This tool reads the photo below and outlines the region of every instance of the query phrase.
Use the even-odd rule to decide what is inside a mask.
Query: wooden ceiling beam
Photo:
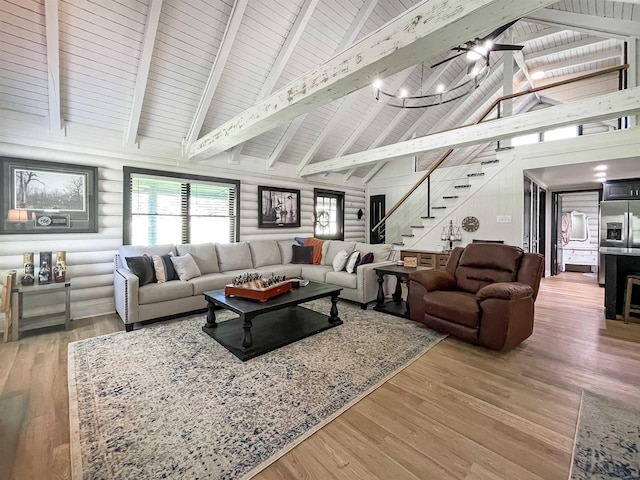
[[[608,38],[615,38],[624,40],[627,37],[638,36],[639,26],[639,22],[571,12],[561,10],[545,8],[534,12],[525,16],[524,20],[546,25],[572,29],[572,30]]]
[[[47,61],[48,97],[49,129],[51,132],[60,133],[63,129],[64,125],[61,114],[60,70],[59,49],[59,41],[58,0],[45,0],[45,26]]]
[[[227,61],[230,55],[234,41],[241,24],[249,0],[236,0],[233,6],[215,59],[208,79],[202,94],[200,101],[193,119],[183,143],[183,147],[187,152],[190,147],[197,139],[199,135],[203,124],[210,107],[214,95],[221,78]],[[231,144],[228,148],[235,146]]]
[[[128,125],[124,135],[124,145],[134,145],[137,141],[137,135],[147,84],[155,42],[162,6],[162,0],[151,0],[147,14],[141,53],[138,66]]]
[[[553,0],[532,0],[525,2],[514,2],[510,0],[468,0],[464,2],[450,2],[446,0],[424,0],[355,44],[217,128],[192,144],[189,149],[189,158],[193,159],[212,156],[246,141],[313,109],[342,97],[369,84],[374,77],[391,75],[469,39],[554,3]]]
[[[578,66],[605,60],[612,58],[618,58],[622,64],[621,50],[617,48],[614,48],[590,54],[572,59],[546,64],[541,67],[540,68],[546,72],[549,72],[563,69],[574,66]]]
[[[524,57],[525,61],[529,62],[529,61],[541,58],[549,57],[561,53],[565,53],[574,50],[580,50],[587,47],[606,42],[609,39],[603,39],[599,37],[591,37],[583,39],[577,41],[565,44],[561,44],[556,46],[528,53]]]
[[[339,53],[352,44],[360,33],[365,24],[378,2],[378,0],[366,0],[366,2],[360,9],[354,20],[347,31],[343,36],[340,43],[334,52],[334,56]],[[276,164],[290,142],[295,136],[307,115],[303,114],[293,120],[290,124],[285,134],[278,143],[267,161],[267,168],[270,169]]]
[[[305,176],[330,171],[340,171],[385,160],[388,161],[442,148],[459,148],[542,131],[567,125],[592,122],[634,114],[640,111],[640,86],[632,89],[619,91],[600,96],[589,98],[539,111],[530,112],[518,116],[504,118],[421,137],[408,141],[309,165],[300,173]]]

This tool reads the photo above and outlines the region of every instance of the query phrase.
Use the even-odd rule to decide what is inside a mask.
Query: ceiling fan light
[[[471,50],[467,52],[466,57],[469,60],[474,61],[479,59],[480,57],[481,59],[481,54],[474,50]]]
[[[487,52],[493,47],[493,41],[491,40],[486,40],[484,43],[484,47]]]
[[[470,71],[469,75],[472,77],[474,77],[478,75],[480,71],[480,69],[476,66],[475,65],[471,71]]]
[[[478,45],[474,47],[473,47],[472,51],[479,55],[478,58],[480,58],[480,56],[486,56],[486,53],[487,55],[489,49],[485,48],[486,47],[482,45]]]

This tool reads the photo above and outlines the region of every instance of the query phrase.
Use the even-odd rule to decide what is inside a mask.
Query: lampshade
[[[27,210],[19,209],[9,209],[7,217],[7,221],[12,222],[29,222],[29,213]]]

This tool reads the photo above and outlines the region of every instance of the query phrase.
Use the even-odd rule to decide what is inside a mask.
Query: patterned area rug
[[[606,397],[583,391],[576,440],[574,445],[571,480],[602,479],[615,479],[636,480],[640,479],[640,411],[631,406]]]
[[[157,324],[129,333],[120,332],[69,344],[69,381],[72,471],[74,479],[123,479],[176,478],[225,479],[250,478],[409,364],[445,337],[414,322],[339,302],[339,311],[344,324],[243,363],[203,332],[204,316]],[[330,301],[317,300],[304,305],[328,315]],[[233,317],[232,312],[222,311],[217,317],[219,321]]]

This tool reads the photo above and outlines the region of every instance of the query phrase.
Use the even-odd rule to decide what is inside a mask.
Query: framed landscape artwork
[[[300,190],[272,187],[258,186],[258,228],[295,228],[300,227]]]
[[[0,207],[0,234],[83,233],[94,233],[98,231],[97,192],[98,173],[96,167],[0,157],[0,183],[2,187],[2,197]]]

